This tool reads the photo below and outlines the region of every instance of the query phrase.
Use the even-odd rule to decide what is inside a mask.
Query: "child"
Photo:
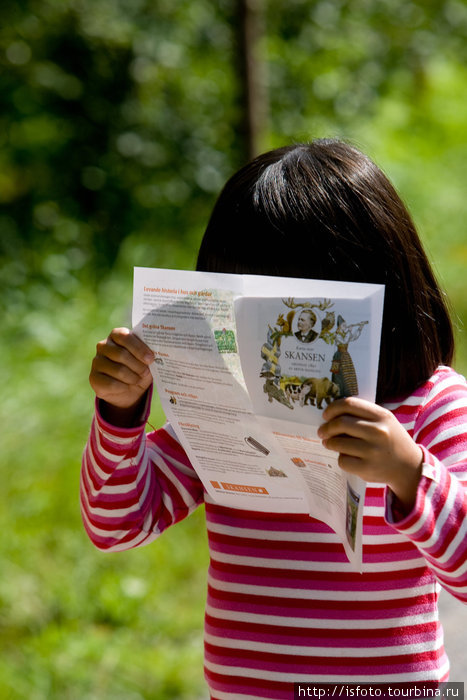
[[[447,680],[449,669],[436,607],[440,584],[461,600],[467,600],[467,384],[450,366],[453,354],[453,334],[444,298],[435,280],[408,212],[384,174],[362,153],[339,141],[319,140],[309,144],[281,148],[259,156],[230,179],[216,203],[199,252],[197,269],[218,272],[263,274],[386,284],[377,404],[354,397],[334,401],[325,409],[320,435],[326,447],[339,453],[339,467],[368,480],[363,525],[363,574],[352,572],[337,536],[323,523],[307,516],[252,512],[215,505],[203,492],[203,488],[170,426],[145,435],[151,389],[151,350],[128,329],[116,329],[98,345],[89,380],[97,396],[95,417],[82,465],[82,511],[86,529],[93,543],[102,550],[115,551],[149,543],[204,502],[211,556],[205,624],[205,673],[212,699],[293,698],[293,683],[385,683]]]

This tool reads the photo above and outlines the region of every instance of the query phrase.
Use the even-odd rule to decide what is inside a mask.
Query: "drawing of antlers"
[[[293,309],[298,307],[307,308],[317,308],[323,311],[334,306],[330,299],[326,299],[322,300],[319,304],[315,303],[308,302],[296,303],[292,297],[287,299],[282,299],[283,303],[288,307]]]

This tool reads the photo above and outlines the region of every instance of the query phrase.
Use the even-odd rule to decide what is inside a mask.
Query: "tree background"
[[[326,135],[348,139],[374,158],[393,181],[412,212],[431,259],[450,300],[458,333],[457,369],[467,373],[466,235],[467,7],[462,0],[213,0],[132,0],[3,0],[0,10],[0,301],[3,320],[0,352],[3,494],[0,599],[0,693],[7,698],[202,698],[202,622],[206,553],[201,511],[146,550],[106,556],[94,551],[84,538],[77,506],[79,460],[92,413],[92,396],[86,380],[95,343],[115,325],[129,324],[133,265],[193,268],[200,239],[216,196],[226,179],[245,162],[251,149],[247,134],[243,23],[245,8],[258,19],[256,42],[248,47],[258,75],[261,118],[254,148],[266,148]],[[155,401],[151,423],[162,420]]]

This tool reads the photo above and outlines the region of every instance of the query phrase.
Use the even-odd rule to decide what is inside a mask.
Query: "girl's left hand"
[[[356,397],[335,400],[325,410],[322,415],[326,422],[319,428],[318,434],[326,448],[339,453],[338,464],[345,471],[356,474],[366,481],[383,483],[388,485],[403,505],[406,512],[410,511],[415,502],[417,489],[421,474],[423,457],[422,451],[390,411],[378,405]]]

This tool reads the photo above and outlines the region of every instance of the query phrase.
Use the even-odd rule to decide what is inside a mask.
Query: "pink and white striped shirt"
[[[91,540],[101,550],[116,551],[147,544],[205,502],[210,558],[205,624],[205,673],[212,700],[293,699],[293,683],[406,682],[447,680],[449,670],[437,608],[440,584],[457,597],[467,602],[467,385],[465,379],[448,367],[440,367],[429,381],[402,402],[386,405],[424,451],[424,466],[415,507],[407,517],[396,522],[391,509],[391,493],[381,485],[369,484],[364,503],[363,574],[352,572],[337,536],[328,526],[308,516],[253,512],[218,506],[208,498],[184,451],[168,428],[145,434],[144,425],[126,430],[106,423],[97,411],[83,458],[81,498],[84,525]]]

